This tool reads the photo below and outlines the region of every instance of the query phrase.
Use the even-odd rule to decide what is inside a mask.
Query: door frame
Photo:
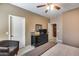
[[[15,15],[9,15],[8,18],[9,16],[8,27],[9,36],[8,34],[9,40],[11,39],[11,36],[10,31],[11,33],[10,29],[11,25],[10,24],[11,20],[11,16],[17,16]],[[24,19],[23,27],[24,25],[23,32],[24,33],[23,38],[25,42],[25,17],[21,17],[24,18],[23,21]],[[18,16],[16,17],[20,17],[22,16]],[[23,43],[25,44],[26,42]]]
[[[51,39],[49,39],[50,42],[52,38],[53,39],[57,40],[57,36],[55,38],[53,35],[53,26],[51,25],[56,24],[58,23],[55,22],[51,23],[47,23],[50,24],[51,30],[52,30]],[[50,31],[49,32],[50,28],[48,31],[48,34]],[[57,29],[55,30],[57,31]],[[57,34],[57,32],[55,33]],[[49,37],[49,33],[48,35]],[[57,27],[56,26],[56,28],[57,28]],[[56,41],[55,40],[55,42],[56,42]]]
[[[55,37],[56,39],[57,35],[57,24],[55,23],[53,23],[52,26],[53,33],[52,31],[53,35],[53,37]],[[55,34],[54,32],[54,25],[56,25],[55,33],[56,32]]]

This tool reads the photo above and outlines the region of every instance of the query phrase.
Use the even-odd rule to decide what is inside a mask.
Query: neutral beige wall
[[[63,30],[63,37],[62,35],[63,39],[63,42],[70,45],[79,47],[79,8],[72,10],[64,13],[62,16],[63,20],[62,18]]]
[[[0,28],[0,40],[3,40],[8,39],[8,35],[4,34],[7,32],[8,32],[8,15],[12,15],[21,16],[25,17],[26,21],[25,19],[26,26],[25,24],[26,28],[25,31],[26,29],[26,34],[25,32],[26,36],[26,45],[29,45],[31,42],[31,38],[30,34],[31,36],[30,31],[31,33],[32,29],[35,29],[35,24],[42,24],[44,29],[45,27],[47,30],[48,26],[47,27],[48,23],[48,19],[44,17],[33,13],[20,8],[6,3],[7,4],[0,4],[0,25],[1,23]]]

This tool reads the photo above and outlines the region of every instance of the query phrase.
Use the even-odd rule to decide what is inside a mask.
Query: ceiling
[[[12,3],[10,4],[15,5],[22,8],[30,11],[37,14],[47,17],[55,17],[64,12],[74,9],[79,7],[79,3],[58,3],[59,6],[61,6],[61,9],[57,11],[58,10],[49,10],[49,12],[47,13],[45,13],[45,9],[47,9],[45,7],[39,8],[35,7],[42,4],[45,4],[43,3]]]

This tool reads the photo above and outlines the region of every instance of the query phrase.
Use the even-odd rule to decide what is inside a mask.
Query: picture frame
[[[41,29],[42,29],[42,25],[40,24],[36,24],[35,27],[35,31],[38,32],[40,28]]]

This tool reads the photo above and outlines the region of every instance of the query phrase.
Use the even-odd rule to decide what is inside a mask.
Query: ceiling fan
[[[42,4],[44,5],[35,6],[38,8],[43,7],[47,7],[45,11],[46,14],[48,12],[50,8],[55,8],[53,9],[60,10],[62,8],[56,4],[50,3],[46,3],[48,4]]]

